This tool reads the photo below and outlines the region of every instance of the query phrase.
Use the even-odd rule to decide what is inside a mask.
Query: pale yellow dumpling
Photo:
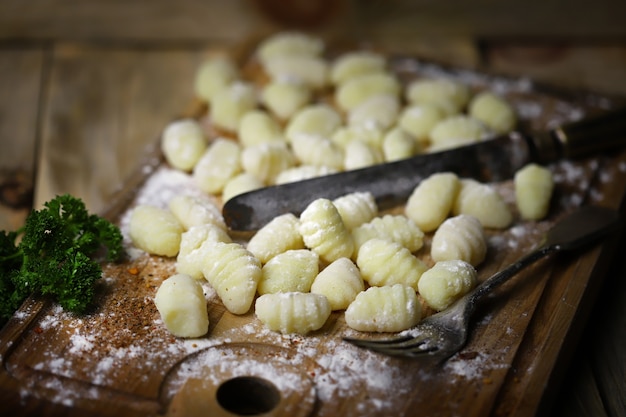
[[[288,120],[299,110],[311,101],[311,90],[303,84],[281,80],[274,80],[266,85],[263,89],[261,95],[261,100],[266,107],[277,117],[282,120]]]
[[[241,148],[239,144],[229,139],[218,138],[209,147],[193,169],[192,177],[202,191],[212,194],[219,194],[229,180],[241,172]]]
[[[349,111],[355,108],[374,96],[385,95],[395,97],[399,96],[401,88],[400,83],[394,75],[387,73],[376,73],[359,76],[351,79],[347,81],[338,88],[335,93],[335,99],[339,107],[344,111]]]
[[[500,134],[507,133],[513,130],[517,122],[517,117],[514,108],[503,98],[489,91],[485,91],[477,95],[471,100],[468,111],[469,115],[481,121],[491,128],[495,132]]]
[[[386,59],[382,56],[376,53],[369,51],[355,51],[345,53],[336,59],[332,64],[330,77],[332,82],[336,85],[342,84],[356,77],[367,74],[378,73],[384,72],[386,68]]]
[[[554,187],[554,180],[551,172],[548,168],[540,166],[536,164],[529,164],[522,168],[515,174],[514,181],[516,203],[522,219],[533,220],[539,220],[544,218],[548,213]]]
[[[249,241],[246,248],[257,257],[262,263],[266,263],[273,257],[288,250],[301,249],[305,249],[303,238],[299,231],[300,221],[293,213],[285,213],[274,218],[260,229],[256,233]]]
[[[191,338],[200,337],[204,335],[208,332],[209,320],[207,304],[202,287],[198,281],[187,275],[183,274],[176,274],[163,281],[156,292],[154,302],[164,324],[170,333],[178,337]]]
[[[236,81],[217,91],[211,100],[209,113],[212,124],[216,127],[231,132],[236,132],[239,126],[239,123],[244,114],[252,110],[256,107],[257,103],[256,91],[252,85],[241,81]]]
[[[460,187],[452,211],[454,215],[464,214],[468,214],[478,219],[485,228],[503,229],[509,226],[513,220],[513,214],[503,198],[492,185],[481,183],[473,179],[465,178],[460,181]]]
[[[365,285],[359,270],[353,262],[347,258],[339,258],[331,263],[319,273],[312,283],[310,292],[326,296],[333,311],[346,309],[359,293],[365,290]]]
[[[194,88],[196,96],[208,102],[212,100],[216,92],[234,82],[239,77],[239,72],[233,60],[224,56],[214,56],[206,59],[197,70],[195,79]]]
[[[171,257],[176,256],[179,251],[181,236],[184,231],[183,226],[172,213],[168,210],[153,206],[147,205],[140,205],[133,209],[130,217],[129,232],[130,237],[134,245],[138,248],[152,254]]]
[[[282,292],[309,292],[312,284],[319,271],[319,258],[317,254],[307,249],[301,249],[297,250],[289,250],[272,257],[262,268],[262,276],[259,282],[257,290],[260,295],[264,294]]]
[[[255,306],[255,312],[258,319],[262,322],[271,330],[286,334],[294,333],[299,334],[305,334],[319,329],[325,324],[329,317],[331,312],[330,304],[324,295],[309,293],[289,292],[283,293],[265,294],[257,298]]]
[[[460,187],[460,182],[456,174],[448,172],[434,174],[421,181],[410,195],[405,208],[405,214],[415,222],[419,228],[425,232],[430,232],[436,230],[452,211],[453,206],[458,194]]]
[[[200,125],[197,121],[190,119],[184,119],[170,123],[163,131],[161,142],[161,147],[164,156],[169,164],[175,168],[184,171],[189,171],[194,167],[205,151],[207,147],[207,141]]]
[[[418,291],[430,307],[437,311],[441,311],[447,308],[477,285],[477,273],[474,267],[470,264],[461,260],[448,260],[438,262],[430,269],[423,274],[418,285]]]
[[[435,262],[451,260],[462,260],[474,266],[478,265],[485,259],[487,252],[487,241],[483,227],[478,219],[470,215],[462,214],[450,218],[443,222],[434,234],[431,246],[431,257]]]

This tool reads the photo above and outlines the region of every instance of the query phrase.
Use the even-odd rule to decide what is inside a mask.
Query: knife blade
[[[229,228],[235,231],[252,231],[257,230],[279,215],[286,213],[298,215],[314,200],[320,198],[333,199],[354,192],[371,192],[381,210],[404,203],[421,180],[437,172],[453,172],[462,177],[472,178],[485,182],[501,181],[510,178],[527,163],[534,162],[545,164],[564,158],[575,158],[626,144],[626,108],[561,126],[551,130],[529,134],[515,132],[483,141],[443,151],[423,154],[406,159],[285,184],[271,186],[241,194],[230,199],[224,204],[222,213]]]

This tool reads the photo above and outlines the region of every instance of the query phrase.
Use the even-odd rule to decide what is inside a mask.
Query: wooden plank
[[[1,190],[0,201],[0,230],[14,230],[22,224],[31,207],[35,169],[39,113],[39,101],[42,90],[42,82],[45,72],[45,57],[46,51],[44,47],[35,47],[28,49],[8,46],[0,49],[0,121],[0,186]]]

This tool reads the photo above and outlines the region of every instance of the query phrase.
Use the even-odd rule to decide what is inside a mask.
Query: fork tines
[[[343,340],[362,348],[389,355],[396,356],[421,356],[427,354],[432,354],[438,350],[437,346],[432,346],[427,343],[427,340],[421,339],[416,339],[414,336],[406,335],[392,339],[380,340],[370,340],[344,337]]]

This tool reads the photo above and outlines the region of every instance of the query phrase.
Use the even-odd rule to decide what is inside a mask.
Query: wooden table
[[[53,25],[35,27],[34,20],[23,19],[22,24],[4,25],[0,47],[0,182],[1,188],[0,229],[13,229],[20,225],[31,207],[37,207],[56,193],[67,192],[83,197],[91,210],[98,211],[107,206],[107,197],[113,194],[137,166],[137,157],[153,144],[165,124],[184,111],[193,98],[192,79],[197,66],[212,48],[227,45],[244,32],[221,28],[230,38],[195,36],[170,28],[173,36],[156,36],[151,30],[135,37],[127,27],[96,26],[97,35],[72,35],[71,30],[50,29]],[[545,389],[545,411],[553,406],[554,414],[569,416],[616,416],[625,411],[626,386],[623,379],[625,366],[623,330],[626,326],[626,270],[618,255],[609,269],[603,286],[590,294],[577,322],[590,324],[572,336],[571,344],[578,344],[578,349],[564,352],[557,366],[569,368],[558,379],[536,389]],[[402,43],[402,48],[465,66],[533,76],[574,88],[591,88],[609,94],[625,95],[626,48],[618,42],[576,45],[503,42],[478,43],[462,34],[451,38],[437,37],[440,48],[433,48],[430,42]],[[62,405],[23,404],[24,415],[63,411]],[[72,155],[54,153],[58,143],[71,144]],[[393,44],[393,35],[378,28],[382,44]],[[72,174],[60,177],[55,174],[60,166]],[[257,26],[263,31],[276,27],[266,22]],[[181,15],[188,16],[198,9],[196,4]],[[3,402],[19,402],[19,398],[8,396]],[[103,17],[114,23],[114,11]],[[91,157],[96,153],[109,155],[108,159]],[[85,25],[79,25],[84,34],[89,32]],[[21,22],[14,14],[12,22]],[[30,27],[32,32],[24,32],[24,27]],[[235,19],[232,9],[228,18]]]

